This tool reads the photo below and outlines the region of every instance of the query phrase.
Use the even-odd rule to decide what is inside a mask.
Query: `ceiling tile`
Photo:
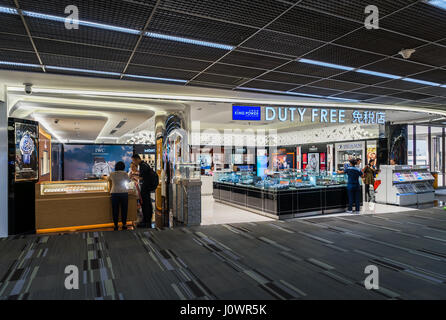
[[[221,62],[249,67],[271,69],[277,67],[287,62],[289,60],[280,59],[263,55],[253,54],[235,50],[223,58]]]
[[[246,78],[236,77],[217,75],[213,74],[203,73],[194,78],[195,82],[196,81],[212,83],[217,83],[222,84],[231,85],[234,87],[243,83],[247,81],[250,80]]]
[[[242,87],[254,88],[270,90],[285,91],[287,91],[295,88],[296,86],[292,84],[287,83],[273,82],[257,80],[253,80],[243,85]]]
[[[298,62],[299,61],[293,61],[276,70],[282,72],[293,73],[312,76],[319,77],[327,77],[335,75],[344,72],[343,70],[336,69],[324,67],[316,65]]]
[[[349,67],[358,67],[374,62],[384,58],[381,56],[377,55],[356,50],[329,44],[321,48],[304,56],[304,58],[309,59],[325,62],[341,65]]]
[[[149,67],[137,65],[130,64],[125,74],[139,75],[152,77],[169,78],[183,80],[189,80],[198,73],[195,72],[191,72],[179,70],[165,69],[153,67]]]
[[[266,30],[260,32],[242,45],[244,47],[252,48],[267,51],[280,53],[297,57],[309,52],[310,51],[323,45],[324,43],[319,41],[311,40],[305,38],[289,35],[287,35],[271,31]]]
[[[363,24],[349,21],[300,7],[295,7],[289,11],[269,26],[268,29],[310,38],[323,41],[331,41],[345,34],[363,26]]]
[[[223,1],[219,0],[161,0],[161,8],[179,11],[184,13],[197,15],[249,25],[258,27],[262,27],[272,20],[288,8],[291,5],[273,0],[251,1],[227,0]]]
[[[324,96],[329,96],[341,93],[343,91],[327,89],[309,86],[304,86],[293,90],[291,91],[295,92],[307,94],[319,95]]]
[[[263,69],[256,69],[238,66],[234,66],[221,63],[217,63],[212,66],[208,69],[206,71],[207,73],[211,73],[224,75],[241,77],[252,78],[256,77],[261,74],[265,72],[265,70]]]
[[[403,99],[413,100],[417,100],[424,99],[432,97],[431,96],[423,94],[411,92],[400,92],[402,93],[393,94],[392,97],[395,97]]]
[[[315,78],[301,75],[284,73],[274,72],[269,72],[264,75],[263,75],[258,79],[266,80],[282,82],[286,83],[301,84],[306,84],[319,80],[319,78]]]
[[[369,84],[376,84],[382,82],[386,80],[386,78],[384,78],[376,76],[354,72],[347,72],[333,77],[333,79],[352,82],[356,83]]]
[[[200,71],[204,69],[211,64],[207,61],[205,61],[188,59],[158,55],[145,53],[136,52],[132,60],[132,64],[137,64],[169,68],[181,69],[185,70]]]
[[[404,61],[399,59],[390,58],[385,60],[381,61],[365,66],[364,65],[364,69],[401,76],[406,76],[429,70],[431,68],[429,67],[408,61]]]
[[[347,91],[356,89],[365,85],[361,84],[348,82],[340,81],[339,81],[328,79],[324,79],[319,81],[318,81],[311,84],[313,86],[331,89],[340,90],[345,90]]]

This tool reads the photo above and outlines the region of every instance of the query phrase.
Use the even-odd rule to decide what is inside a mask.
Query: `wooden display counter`
[[[84,181],[68,181],[46,182],[38,183],[35,188],[36,206],[36,232],[40,233],[77,230],[84,229],[90,229],[113,226],[112,208],[108,182],[105,180],[86,180]],[[137,195],[132,189],[129,193],[127,224],[130,224],[137,220]]]

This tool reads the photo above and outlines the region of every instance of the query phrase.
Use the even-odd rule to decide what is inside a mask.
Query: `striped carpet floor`
[[[263,222],[179,228],[170,230],[102,231],[44,236],[30,235],[0,239],[0,299],[251,299],[446,299],[446,212],[438,208],[398,213],[373,215],[357,215],[301,220]],[[367,265],[378,266],[380,289],[366,291],[363,282],[366,277],[364,270]],[[64,285],[67,276],[64,272],[67,265],[76,265],[79,270],[79,290],[67,290]]]

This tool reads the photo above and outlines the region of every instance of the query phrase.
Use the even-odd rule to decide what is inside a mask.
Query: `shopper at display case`
[[[128,205],[128,184],[130,180],[127,173],[125,171],[125,164],[121,161],[116,163],[114,172],[110,173],[108,180],[111,186],[110,191],[111,195],[112,207],[114,226],[114,231],[118,230],[119,212],[119,207],[121,210],[122,230],[126,230]]]
[[[359,178],[363,176],[363,172],[357,167],[357,160],[353,159],[350,162],[350,166],[345,170],[345,174],[348,176],[347,189],[349,203],[347,212],[352,214],[353,207],[353,203],[355,203],[355,209],[356,209],[355,213],[360,213],[360,202],[361,192]]]
[[[138,154],[132,156],[133,163],[138,166],[139,166],[140,188],[142,204],[143,217],[143,221],[137,225],[138,227],[145,228],[152,228],[153,204],[152,206],[151,192],[154,192],[158,186],[159,180],[157,173],[145,162],[143,162]]]
[[[372,197],[371,192],[373,191],[373,187],[375,182],[375,177],[378,172],[378,171],[375,166],[375,160],[371,159],[368,164],[363,170],[364,175],[363,178],[364,186],[365,184],[365,189],[366,201],[372,201]],[[372,190],[370,190],[370,186],[372,186]]]

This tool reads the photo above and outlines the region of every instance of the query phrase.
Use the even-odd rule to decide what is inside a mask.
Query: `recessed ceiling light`
[[[350,71],[354,70],[354,68],[346,66],[339,65],[335,64],[318,61],[309,59],[302,58],[298,60],[300,62],[310,64],[322,66],[331,68],[343,70]]]

